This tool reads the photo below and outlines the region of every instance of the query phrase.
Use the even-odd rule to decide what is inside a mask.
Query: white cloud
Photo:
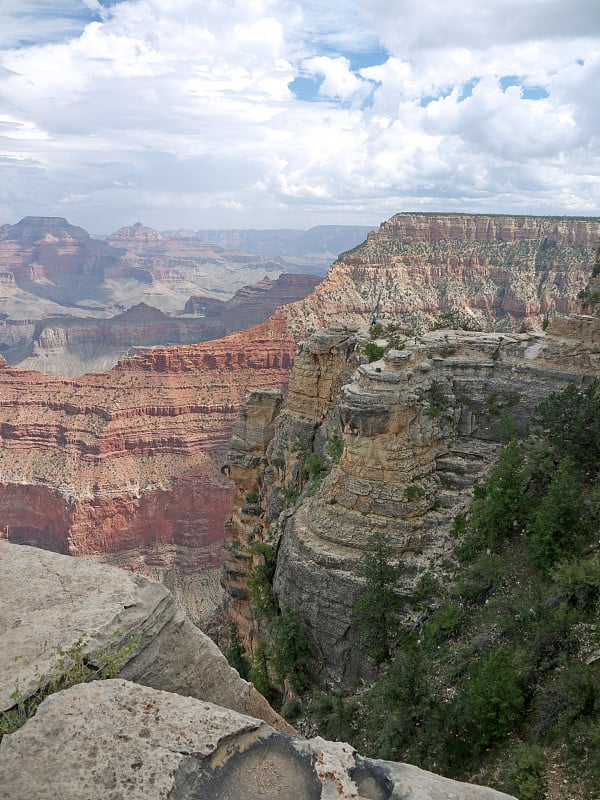
[[[397,211],[410,208],[600,214],[600,103],[600,20],[596,0],[530,0],[455,1],[442,4],[434,0],[345,0],[325,8],[320,0],[76,0],[8,0],[0,60],[0,201],[13,222],[25,213],[58,213],[67,205],[78,225],[109,231],[134,218],[161,227],[310,225],[322,222],[376,222]],[[315,102],[308,102],[293,79],[305,80]],[[23,41],[24,19],[38,41]]]

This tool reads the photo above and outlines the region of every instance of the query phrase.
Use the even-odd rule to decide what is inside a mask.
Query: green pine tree
[[[402,601],[395,591],[400,575],[400,569],[394,559],[394,554],[387,536],[381,533],[375,533],[369,537],[367,546],[362,557],[362,574],[365,580],[365,588],[359,596],[354,608],[354,616],[362,647],[378,665],[390,658],[392,647],[399,631],[399,614],[403,605]]]

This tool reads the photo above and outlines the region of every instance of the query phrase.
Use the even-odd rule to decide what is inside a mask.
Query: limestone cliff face
[[[287,516],[285,490],[295,492],[303,483],[299,450],[318,439],[322,445],[335,424],[330,420],[336,394],[356,365],[356,341],[351,330],[340,327],[316,334],[297,351],[289,386],[286,407],[280,414],[283,401],[281,392],[271,389],[262,389],[251,393],[246,397],[234,426],[226,468],[236,487],[233,514],[227,526],[229,536],[224,545],[224,583],[230,599],[229,611],[242,633],[251,640],[253,634],[248,586],[249,575],[262,556],[251,553],[254,542],[278,539],[280,520]]]
[[[282,388],[287,382],[294,346],[284,335],[284,321],[272,320],[266,327],[231,336],[216,343],[175,348],[157,348],[138,357],[124,360],[112,371],[69,380],[3,366],[0,370],[0,529],[10,541],[40,546],[62,553],[87,556],[143,572],[163,579],[195,617],[208,617],[221,598],[218,569],[224,520],[230,512],[233,485],[220,469],[240,402],[249,389],[266,384]]]
[[[334,380],[327,391],[319,376],[336,371],[343,350],[345,360],[358,344],[354,337],[327,348],[322,334],[303,347],[312,357],[299,356],[291,376],[289,402],[274,425],[274,438],[263,448],[256,436],[252,462],[244,461],[238,442],[234,437],[228,463],[244,463],[244,486],[259,488],[259,501],[247,523],[243,507],[233,522],[232,533],[239,541],[231,548],[241,555],[249,535],[269,541],[278,548],[274,588],[277,599],[296,608],[310,629],[316,649],[315,665],[322,678],[347,684],[365,672],[360,652],[356,651],[351,612],[361,586],[357,568],[368,537],[377,530],[388,535],[403,569],[401,592],[409,603],[419,577],[432,565],[451,554],[450,530],[455,515],[464,512],[471,501],[474,482],[489,470],[499,451],[499,422],[508,412],[522,428],[541,399],[573,382],[586,385],[597,378],[600,368],[600,319],[592,317],[559,318],[543,333],[506,334],[440,330],[407,340],[403,350],[389,350],[382,361],[361,365],[337,393]],[[289,489],[302,490],[297,442],[304,443],[317,452],[328,452],[326,443],[336,433],[343,438],[343,453],[315,493],[303,495],[300,502],[285,509],[283,497]],[[248,612],[240,580],[230,602],[242,631],[248,630]],[[247,409],[261,409],[261,397],[250,396],[246,402]]]
[[[579,310],[578,294],[587,285],[600,243],[600,219],[405,213],[397,215],[381,225],[379,231],[370,233],[365,243],[341,255],[330,270],[326,279],[304,304],[296,304],[292,314],[298,325],[305,319],[324,324],[335,315],[342,321],[354,323],[367,319],[374,313],[382,320],[399,318],[408,329],[421,332],[429,328],[441,311],[451,311],[470,327],[494,330],[518,330],[527,318],[533,327],[540,328],[544,316],[573,313]]]

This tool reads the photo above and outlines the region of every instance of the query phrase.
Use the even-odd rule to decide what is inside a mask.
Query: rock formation
[[[14,690],[24,701],[56,675],[58,652],[67,653],[83,639],[88,665],[95,665],[101,647],[113,651],[133,642],[135,646],[118,678],[79,684],[47,697],[24,727],[3,737],[0,747],[0,797],[4,800],[39,800],[52,796],[66,800],[116,800],[120,798],[246,798],[250,800],[322,798],[397,798],[410,796],[416,800],[440,800],[457,796],[464,800],[511,800],[507,795],[485,788],[445,779],[408,765],[363,758],[348,745],[298,737],[256,691],[232,670],[214,644],[186,619],[163,586],[127,572],[30,548],[0,542],[0,594],[3,611],[0,633],[0,712],[14,708]]]
[[[304,301],[288,304],[259,327],[209,344],[159,348],[124,360],[109,372],[67,380],[8,368],[0,369],[0,528],[11,541],[39,544],[58,551],[104,559],[163,578],[196,616],[206,617],[221,596],[216,575],[223,522],[231,510],[232,485],[219,469],[240,401],[248,390],[266,386],[285,389],[297,341],[335,318],[364,330],[373,311],[402,324],[428,327],[443,309],[495,326],[519,329],[524,319],[541,328],[540,316],[568,310],[593,269],[600,223],[596,220],[451,215],[401,214],[384,224],[365,244],[339,258],[325,281]],[[165,286],[179,285],[169,270],[170,258],[191,258],[192,249],[209,245],[178,240],[179,251],[165,252],[167,240],[136,227],[127,253],[95,241],[58,219],[5,226],[0,232],[0,252],[21,251],[22,272],[40,277],[31,265],[41,253],[51,253],[53,269],[29,284],[42,294],[73,267],[76,252],[87,253],[90,267],[115,281],[144,274],[148,290],[160,273]],[[313,365],[302,358],[289,398],[299,407],[284,448],[272,463],[273,476],[290,486],[299,461],[290,458],[300,430],[319,429],[324,419],[333,420],[317,441],[343,431],[327,392],[353,369],[355,344],[343,330],[343,340],[314,355],[319,377],[312,377]],[[368,385],[385,385],[382,376],[403,370],[388,359]],[[252,536],[261,508],[248,512],[243,536]],[[244,319],[249,310],[241,293],[230,317]],[[280,492],[274,492],[271,513],[275,517],[284,506]],[[239,495],[240,509],[257,480],[244,477],[253,485]],[[210,274],[214,263],[195,263],[199,270]],[[243,548],[236,555],[238,573],[247,554]],[[330,362],[329,348],[339,348],[335,368]],[[98,246],[102,261],[91,259]]]
[[[230,510],[232,490],[230,481],[219,471],[240,401],[249,389],[264,385],[285,387],[295,346],[285,333],[285,318],[275,317],[261,327],[208,344],[156,349],[122,362],[111,371],[68,380],[7,367],[0,368],[0,529],[10,541],[40,546],[62,553],[92,557],[162,578],[195,617],[207,618],[221,599],[218,574],[223,523]]]
[[[488,472],[498,453],[503,416],[509,414],[517,428],[523,430],[538,402],[572,382],[583,386],[596,381],[600,368],[600,318],[581,316],[552,320],[545,332],[510,334],[439,330],[402,341],[401,349],[390,349],[380,361],[362,363],[339,389],[340,382],[353,371],[361,338],[340,328],[313,336],[297,354],[287,402],[277,417],[275,413],[282,400],[274,393],[257,392],[249,396],[235,424],[228,464],[238,490],[225,561],[226,579],[233,617],[252,648],[253,626],[248,594],[248,576],[261,557],[252,552],[252,541],[267,541],[278,549],[274,588],[278,600],[297,610],[310,630],[315,651],[314,667],[320,678],[348,685],[364,672],[364,661],[354,645],[353,608],[362,584],[358,575],[360,558],[370,534],[377,531],[388,535],[403,569],[401,592],[409,605],[419,578],[431,565],[451,555],[453,544],[449,535],[454,517],[464,512],[471,502],[474,483]],[[335,437],[343,441],[343,454],[317,489],[295,502],[306,482],[307,455],[314,451],[325,458]],[[254,492],[251,506],[246,501],[249,492]]]
[[[121,679],[76,686],[44,700],[35,717],[16,733],[3,739],[0,749],[0,797],[6,800],[40,800],[53,796],[66,800],[115,800],[126,797],[135,800],[189,800],[193,798],[265,800],[391,800],[403,798],[419,800],[516,800],[508,795],[483,787],[449,780],[406,764],[362,758],[351,746],[318,738],[307,740],[283,734],[260,721],[208,703],[140,686]]]
[[[0,580],[3,614],[0,635],[0,711],[7,711],[15,705],[15,689],[21,700],[25,700],[50,683],[56,672],[60,652],[68,653],[82,641],[87,660],[95,666],[98,652],[116,653],[123,647],[134,645],[118,675],[144,685],[209,701],[262,719],[284,731],[292,730],[271,708],[261,695],[232,669],[215,644],[180,611],[173,596],[161,584],[116,568],[0,541]]]
[[[254,285],[243,287],[226,301],[196,295],[188,299],[181,315],[167,314],[144,303],[139,303],[121,314],[105,319],[66,316],[45,318],[32,325],[19,325],[18,336],[16,325],[4,321],[5,339],[0,348],[10,364],[25,369],[35,369],[45,373],[67,377],[108,370],[131,352],[132,348],[162,345],[192,344],[224,337],[230,333],[251,327],[264,321],[282,305],[304,298],[321,280],[317,275],[285,275],[273,280],[266,277]]]
[[[440,312],[449,314],[454,327],[458,324],[475,329],[518,330],[525,320],[539,330],[545,317],[576,312],[579,308],[578,294],[588,282],[600,243],[600,220],[584,218],[401,213],[383,223],[378,231],[370,233],[365,243],[341,255],[330,270],[326,279],[306,301],[294,306],[293,318],[310,318],[312,327],[322,326],[334,317],[340,322],[356,324],[376,314],[380,320],[402,322],[408,332],[422,332],[438,321]]]

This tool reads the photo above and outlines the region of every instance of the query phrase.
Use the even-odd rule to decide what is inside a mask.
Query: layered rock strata
[[[572,383],[588,386],[600,375],[600,318],[580,316],[551,322],[546,332],[510,334],[441,330],[406,340],[402,349],[390,349],[381,361],[361,364],[339,393],[319,377],[329,373],[343,374],[350,366],[360,340],[348,335],[341,342],[319,335],[302,348],[292,375],[288,405],[268,429],[264,426],[265,396],[255,394],[246,400],[246,416],[264,429],[257,434],[251,426],[233,438],[228,462],[238,487],[237,504],[252,485],[258,491],[254,509],[237,506],[231,532],[237,541],[230,544],[225,568],[233,613],[252,647],[251,614],[240,563],[250,571],[257,558],[248,549],[253,538],[268,541],[278,549],[274,591],[280,603],[288,603],[299,612],[313,636],[315,669],[321,678],[347,684],[364,674],[365,665],[357,647],[352,622],[354,604],[361,588],[360,559],[369,536],[376,531],[388,535],[402,568],[401,592],[408,608],[418,580],[428,568],[452,555],[453,542],[449,535],[454,517],[469,508],[474,484],[488,472],[498,453],[503,416],[510,416],[517,429],[523,431],[540,400]],[[336,434],[343,439],[343,454],[315,492],[304,492],[300,502],[286,503],[292,493],[303,492],[303,466],[307,452],[328,453],[328,444]],[[266,448],[261,444],[269,428],[275,431]]]
[[[299,348],[291,375],[285,409],[281,392],[275,389],[254,391],[246,397],[235,423],[226,468],[236,487],[233,515],[228,526],[229,537],[224,544],[224,581],[229,597],[229,612],[244,636],[251,641],[253,635],[248,578],[263,556],[252,553],[254,542],[275,538],[280,519],[291,513],[287,506],[304,482],[299,452],[304,445],[317,440],[322,448],[329,434],[337,428],[331,418],[337,393],[357,365],[357,347],[356,330],[340,326],[315,334]]]
[[[192,344],[216,339],[259,324],[276,312],[279,306],[304,298],[322,279],[316,275],[283,275],[274,280],[265,277],[256,284],[243,287],[226,301],[195,295],[188,300],[181,315],[169,315],[144,303],[139,303],[121,314],[109,318],[61,316],[45,318],[34,323],[7,321],[0,323],[0,351],[11,365],[67,377],[110,369],[135,348],[163,345]]]
[[[330,270],[326,279],[306,302],[294,305],[292,319],[310,319],[312,325],[325,324],[335,315],[340,322],[359,323],[375,314],[380,321],[400,322],[409,330],[422,333],[438,320],[441,311],[451,313],[454,323],[475,329],[519,331],[524,321],[539,330],[545,317],[579,311],[578,295],[587,285],[600,246],[600,223],[599,219],[489,215],[401,213],[383,223],[377,231],[369,234],[366,242],[340,256]]]
[[[191,800],[195,798],[265,800],[399,800],[404,797],[413,800],[516,800],[496,790],[450,780],[405,764],[363,758],[348,745],[319,738],[308,740],[283,734],[260,721],[208,703],[140,686],[123,680],[110,680],[77,686],[46,699],[33,719],[15,734],[4,738],[0,747],[0,797],[12,800],[41,800],[53,795],[64,800],[114,800],[125,797],[135,800]]]
[[[220,468],[239,405],[247,390],[266,384],[282,388],[286,385],[295,346],[285,335],[285,319],[274,318],[262,327],[209,344],[174,348],[159,348],[121,362],[111,371],[68,380],[6,367],[0,369],[0,531],[12,542],[30,544],[73,555],[83,555],[141,571],[165,581],[195,618],[207,618],[222,598],[218,577],[223,523],[231,509],[232,486]]]

